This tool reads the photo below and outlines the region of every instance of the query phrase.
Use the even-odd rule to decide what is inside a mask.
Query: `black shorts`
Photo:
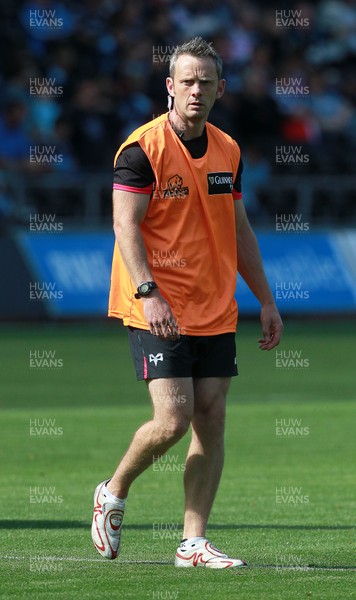
[[[182,336],[177,340],[164,340],[150,333],[150,331],[128,327],[129,342],[138,380],[162,378],[187,377],[199,378],[214,377],[230,377],[238,375],[236,355],[235,333],[228,333],[210,336]]]

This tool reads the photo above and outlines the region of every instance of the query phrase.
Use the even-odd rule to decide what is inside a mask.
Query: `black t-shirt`
[[[117,159],[114,170],[114,184],[123,185],[127,187],[138,188],[149,188],[156,181],[152,167],[148,158],[137,141],[126,147],[120,154]],[[203,133],[200,137],[186,141],[181,139],[181,141],[194,159],[203,157],[207,150],[208,141],[206,129],[205,127]],[[243,164],[241,158],[233,187],[235,192],[240,195],[241,193],[241,176],[243,169]]]

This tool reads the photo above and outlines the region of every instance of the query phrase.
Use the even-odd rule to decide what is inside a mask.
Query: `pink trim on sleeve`
[[[113,189],[116,190],[128,191],[129,192],[145,194],[151,194],[153,190],[153,184],[151,184],[145,188],[141,188],[114,183],[113,185]]]

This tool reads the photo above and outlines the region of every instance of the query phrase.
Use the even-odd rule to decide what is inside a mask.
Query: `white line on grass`
[[[64,557],[44,556],[40,555],[26,556],[22,556],[0,555],[0,559],[20,561],[25,560],[37,560],[58,561],[81,562],[85,562],[94,563],[99,562],[103,564],[113,561],[106,561],[102,559],[87,558],[73,557]],[[145,560],[129,560],[121,559],[117,562],[128,564],[172,564],[172,561]]]
[[[303,571],[322,570],[345,571],[356,571],[356,567],[352,566],[314,566],[278,565],[271,565],[255,564],[249,566],[252,568],[278,570],[294,570]],[[73,557],[61,557],[36,555],[32,556],[24,556],[2,555],[0,559],[19,561],[32,560],[57,561],[100,563],[104,564],[110,561],[105,561],[101,559]],[[146,564],[169,565],[173,565],[173,561],[145,560],[137,560],[121,559],[115,563],[118,565],[123,564]]]

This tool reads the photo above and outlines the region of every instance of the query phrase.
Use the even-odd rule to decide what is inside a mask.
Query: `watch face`
[[[150,289],[150,287],[148,283],[145,283],[140,286],[140,293],[143,294],[147,294]]]

